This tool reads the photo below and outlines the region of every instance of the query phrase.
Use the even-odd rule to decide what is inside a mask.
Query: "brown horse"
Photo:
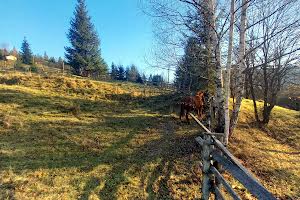
[[[195,96],[189,96],[184,98],[180,103],[181,104],[180,119],[181,121],[182,116],[186,115],[186,120],[189,124],[189,120],[188,116],[189,112],[194,111],[196,111],[196,113],[199,119],[202,119],[203,115],[204,103],[204,92],[200,91],[198,91]]]

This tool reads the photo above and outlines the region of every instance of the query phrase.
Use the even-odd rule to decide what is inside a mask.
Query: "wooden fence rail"
[[[224,134],[217,133],[213,133],[202,124],[194,115],[190,113],[190,115],[196,122],[199,125],[207,132],[201,133],[199,137],[196,138],[197,143],[202,147],[202,170],[203,174],[202,187],[202,200],[208,200],[211,194],[215,195],[216,199],[225,199],[224,195],[222,192],[222,185],[227,192],[234,200],[240,200],[241,198],[234,190],[228,182],[222,175],[220,168],[224,169],[229,173],[243,185],[252,195],[261,200],[276,200],[276,198],[254,177],[229,151],[218,138]]]

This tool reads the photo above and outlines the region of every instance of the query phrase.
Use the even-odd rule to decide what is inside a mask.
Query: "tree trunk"
[[[237,71],[237,81],[236,100],[232,114],[230,126],[230,132],[229,136],[233,135],[234,128],[236,127],[240,110],[242,100],[243,96],[243,92],[244,78],[243,69],[245,69],[245,47],[246,27],[247,13],[248,3],[250,3],[246,0],[242,0],[241,22],[240,27],[240,32],[239,53],[239,57],[238,55],[239,61]]]
[[[253,75],[254,71],[253,70],[255,69],[252,69],[251,73],[250,71],[249,74],[249,87],[253,103],[255,118],[256,122],[260,123],[260,119],[259,118],[257,106],[256,102],[256,98],[254,90]]]
[[[215,0],[208,0],[207,3],[207,19],[209,34],[209,39],[211,42],[211,48],[213,55],[213,61],[215,61],[211,64],[215,64],[215,69],[214,84],[216,88],[215,96],[215,100],[213,103],[215,104],[216,108],[216,115],[215,122],[211,124],[215,125],[214,126],[213,128],[215,132],[224,133],[225,120],[224,103],[223,87],[222,82],[222,75],[221,58],[220,45],[220,41],[216,32],[216,23],[215,8],[216,4]]]
[[[230,21],[229,36],[228,53],[226,68],[225,81],[224,80],[225,96],[225,121],[225,128],[224,132],[225,134],[225,138],[224,140],[225,144],[228,144],[229,134],[230,122],[229,109],[230,89],[230,82],[232,58],[233,41],[234,27],[235,13],[234,15],[235,7],[235,0],[231,0],[231,3],[230,16],[231,14]]]

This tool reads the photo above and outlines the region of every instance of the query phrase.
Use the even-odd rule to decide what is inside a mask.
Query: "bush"
[[[21,79],[18,77],[1,77],[0,80],[0,84],[15,85],[17,85],[21,83]]]
[[[15,69],[19,71],[28,71],[28,69],[29,67],[21,62],[22,61],[17,61],[15,64]]]
[[[36,66],[30,66],[29,69],[31,72],[36,73],[38,72],[38,67]]]

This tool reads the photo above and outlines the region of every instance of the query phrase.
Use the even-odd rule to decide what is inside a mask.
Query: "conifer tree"
[[[207,62],[207,53],[205,49],[197,39],[191,36],[187,41],[185,49],[185,53],[175,72],[175,84],[178,90],[188,93],[192,91],[196,91],[200,89],[204,90],[207,86],[206,79],[205,79],[207,72],[206,64]]]
[[[146,84],[147,80],[146,76],[143,72],[142,79],[144,84]]]
[[[117,66],[113,63],[112,62],[111,69],[111,78],[112,80],[116,80],[116,78],[117,80],[118,70]]]
[[[44,56],[43,57],[44,61],[48,61],[49,59],[49,58],[46,52],[44,52]]]
[[[131,65],[130,68],[129,73],[128,80],[132,82],[136,82],[136,81],[138,77],[139,72],[138,71],[137,67],[135,65]]]
[[[121,64],[118,68],[117,79],[118,80],[124,81],[126,79],[125,74],[125,70],[123,66]]]
[[[32,60],[33,62],[32,50],[31,52],[30,46],[25,36],[21,47],[21,57],[22,61],[24,64],[28,64],[29,65],[33,63]]]
[[[130,68],[128,67],[126,67],[125,72],[125,79],[126,81],[130,81]]]
[[[144,82],[142,77],[139,72],[138,74],[137,72],[137,75],[136,82],[142,84],[144,84]]]
[[[97,33],[94,26],[91,21],[91,18],[88,14],[86,6],[85,0],[78,0],[76,8],[74,14],[74,18],[70,21],[71,26],[67,35],[71,45],[71,47],[65,47],[66,52],[65,55],[68,62],[76,75],[89,76],[96,71],[98,75],[102,75],[106,74],[107,70],[107,66],[101,56],[100,49],[100,41]]]

